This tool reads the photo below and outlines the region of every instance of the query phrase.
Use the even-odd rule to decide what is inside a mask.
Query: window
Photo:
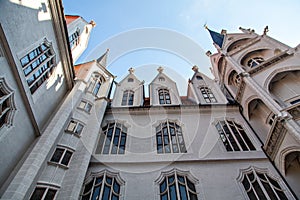
[[[162,82],[166,80],[165,79],[164,77],[159,77],[158,80]]]
[[[265,200],[269,199],[276,200],[286,200],[288,199],[284,191],[279,184],[278,181],[271,177],[265,172],[261,172],[257,170],[252,167],[252,168],[248,169],[242,176],[242,178],[241,183],[250,200]]]
[[[292,101],[290,101],[290,104],[296,104],[300,102],[300,98]]]
[[[63,147],[57,147],[55,151],[50,160],[50,162],[51,162],[65,166],[68,166],[69,163],[73,153],[72,151],[67,149]]]
[[[5,125],[12,125],[12,122],[13,118],[16,108],[14,102],[14,94],[13,92],[7,84],[5,80],[5,79],[0,77],[0,128],[1,128]]]
[[[134,82],[134,79],[132,78],[128,78],[128,82]]]
[[[53,72],[55,65],[55,54],[52,47],[52,44],[45,40],[41,45],[36,48],[20,59],[20,60],[26,80],[32,94],[50,77]]]
[[[203,80],[202,76],[198,75],[196,77],[197,80]]]
[[[251,58],[247,63],[247,65],[251,68],[256,66],[265,61],[264,60],[262,57],[253,57],[255,58]]]
[[[92,104],[84,100],[82,100],[79,105],[79,108],[89,113],[90,113],[92,106]]]
[[[125,90],[127,91],[124,91],[121,105],[123,106],[124,105],[133,105],[134,97],[134,92],[130,90]]]
[[[206,103],[216,103],[217,101],[210,88],[206,87],[201,87],[200,90],[204,99]]]
[[[163,177],[161,181],[159,183],[159,191],[160,199],[163,200],[198,200],[195,185],[188,177],[187,175],[176,170],[173,173],[169,173]]]
[[[79,122],[72,119],[69,124],[66,131],[69,132],[76,134],[76,135],[80,135],[82,131],[84,126]]]
[[[272,125],[274,122],[276,118],[276,115],[274,113],[270,113],[267,120],[268,124],[272,126]]]
[[[30,200],[51,200],[55,199],[56,194],[57,192],[57,188],[53,187],[45,186],[41,185],[37,185],[35,189],[30,198]]]
[[[80,35],[80,31],[78,28],[70,37],[69,35],[69,40],[70,48],[72,49],[76,47],[79,43]]]
[[[182,133],[181,127],[174,122],[167,121],[167,122],[162,123],[158,126],[156,128],[156,135],[157,149],[157,153],[186,153],[186,149],[184,139]]]
[[[221,139],[227,151],[249,151],[256,150],[251,141],[244,130],[242,126],[230,120],[225,120],[223,121],[219,121],[216,125],[216,129],[217,129]]]
[[[103,132],[100,135],[99,144],[99,148],[96,152],[103,154],[123,154],[125,153],[125,149],[127,133],[127,128],[123,125],[119,123],[113,123],[109,123],[109,124],[103,128]]]
[[[118,200],[120,199],[121,187],[124,183],[117,175],[109,172],[104,172],[100,174],[95,176],[85,184],[83,189],[82,196],[81,200],[92,200],[96,199],[107,200]]]
[[[103,78],[98,74],[93,74],[91,80],[90,84],[88,88],[88,91],[92,93],[94,96],[98,96],[97,95],[103,82]]]
[[[159,91],[158,89],[159,99],[159,103],[162,104],[171,104],[170,93],[169,95],[169,90],[165,89],[160,89]]]

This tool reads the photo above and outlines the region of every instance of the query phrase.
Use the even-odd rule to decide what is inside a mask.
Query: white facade
[[[219,40],[213,37],[218,52],[210,56],[215,79],[210,79],[193,67],[194,73],[187,85],[187,96],[180,96],[176,84],[176,80],[171,80],[161,66],[149,86],[149,98],[144,95],[144,82],[134,75],[134,69],[130,68],[127,76],[117,84],[114,76],[106,68],[108,50],[96,60],[72,66],[86,47],[91,29],[96,23],[88,23],[79,16],[64,16],[61,1],[37,1],[34,5],[26,1],[1,1],[0,6],[6,11],[0,13],[0,101],[1,105],[0,124],[0,149],[1,157],[0,182],[1,186],[0,195],[1,199],[98,199],[170,199],[297,199],[300,195],[299,187],[300,182],[299,171],[300,134],[299,109],[300,98],[299,83],[299,50],[285,45],[266,35],[266,30],[261,36],[250,30],[241,29],[243,33],[235,34],[228,34],[224,31],[220,34],[209,30],[212,36],[218,35]],[[44,74],[49,73],[45,78],[37,73],[40,68]],[[20,38],[16,33],[23,31],[24,37]],[[114,94],[110,94],[114,83],[116,84]]]

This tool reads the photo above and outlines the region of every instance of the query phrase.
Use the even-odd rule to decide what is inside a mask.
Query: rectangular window
[[[216,103],[217,101],[210,88],[206,87],[201,87],[200,90],[204,99],[206,103]]]
[[[37,185],[35,189],[30,198],[30,200],[51,200],[55,199],[55,197],[57,193],[57,188],[46,186],[41,185]]]
[[[50,77],[54,70],[55,64],[55,54],[52,47],[52,44],[45,40],[42,44],[24,56],[20,59],[21,65],[29,87],[32,94]]]
[[[59,164],[66,166],[68,166],[69,163],[72,156],[73,152],[63,147],[57,147],[55,151],[50,160],[50,162],[56,163]]]
[[[69,35],[69,40],[70,48],[73,49],[78,45],[80,40],[79,41],[80,37],[80,31],[78,28],[70,37]]]
[[[66,131],[73,133],[77,135],[80,135],[83,129],[84,125],[79,122],[72,119],[69,124]]]
[[[88,113],[90,113],[92,106],[92,104],[84,100],[82,100],[79,105],[79,108],[87,112]]]

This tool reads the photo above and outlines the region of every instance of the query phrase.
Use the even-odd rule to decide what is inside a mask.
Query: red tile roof
[[[77,15],[65,15],[66,23],[69,24],[73,22],[75,20],[81,17]]]

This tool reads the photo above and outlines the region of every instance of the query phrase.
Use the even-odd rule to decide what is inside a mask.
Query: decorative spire
[[[106,67],[107,63],[107,58],[109,50],[108,48],[105,53],[96,60],[98,64],[99,63],[101,66]]]
[[[206,26],[208,25],[205,25],[205,30],[206,28],[209,32],[214,43],[220,47],[221,48],[222,48],[224,37],[224,35],[211,30]]]
[[[197,73],[199,69],[198,66],[194,65],[192,68],[192,70],[196,73]]]
[[[133,74],[135,70],[135,69],[131,67],[132,68],[128,68],[130,69],[128,70],[130,74]]]
[[[96,22],[93,20],[92,20],[88,23],[91,24],[93,28],[96,26]]]
[[[160,67],[158,67],[157,71],[160,73],[162,73],[164,69],[161,65]]]
[[[266,35],[269,30],[267,25],[264,29],[264,31],[263,35]]]

